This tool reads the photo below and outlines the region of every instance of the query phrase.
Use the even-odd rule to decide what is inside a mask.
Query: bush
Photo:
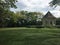
[[[28,25],[25,27],[32,28],[43,28],[43,26],[41,25]]]
[[[56,25],[56,28],[60,28],[60,25]]]

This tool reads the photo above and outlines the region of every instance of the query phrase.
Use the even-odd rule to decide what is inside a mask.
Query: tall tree
[[[14,14],[8,9],[12,8],[16,8],[15,2],[16,4],[17,0],[0,0],[0,26],[4,27],[5,26],[6,26],[8,21],[6,21],[10,19],[9,18],[13,17],[10,15]]]

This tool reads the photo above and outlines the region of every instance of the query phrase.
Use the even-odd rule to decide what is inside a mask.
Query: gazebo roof
[[[57,18],[54,16],[48,11],[46,15],[42,17],[45,18]]]

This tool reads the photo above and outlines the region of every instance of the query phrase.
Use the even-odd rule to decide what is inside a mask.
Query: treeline
[[[23,11],[19,11],[15,13],[8,10],[4,10],[4,13],[1,9],[1,13],[3,14],[0,14],[0,27],[24,27],[30,25],[41,25],[41,18],[43,15],[43,13],[39,12],[33,12]],[[40,18],[39,19],[39,17],[40,17]]]
[[[39,12],[34,12],[22,11],[18,11],[15,13],[9,10],[5,10],[1,9],[0,12],[1,10],[0,15],[0,27],[41,27],[42,23],[42,20],[41,20],[43,16],[43,13]],[[58,18],[57,17],[56,22],[57,27],[60,27],[60,18]]]
[[[9,10],[5,10],[1,9],[0,12],[1,10],[0,15],[0,27],[41,27],[42,23],[42,20],[41,20],[43,16],[43,13],[39,12],[33,12],[23,11],[19,11],[15,13]],[[57,17],[56,22],[57,27],[60,27],[60,18],[58,18]]]

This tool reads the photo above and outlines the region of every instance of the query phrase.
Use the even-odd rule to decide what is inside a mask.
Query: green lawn
[[[48,29],[50,28],[0,28],[0,45],[60,45],[60,29],[54,28]]]

